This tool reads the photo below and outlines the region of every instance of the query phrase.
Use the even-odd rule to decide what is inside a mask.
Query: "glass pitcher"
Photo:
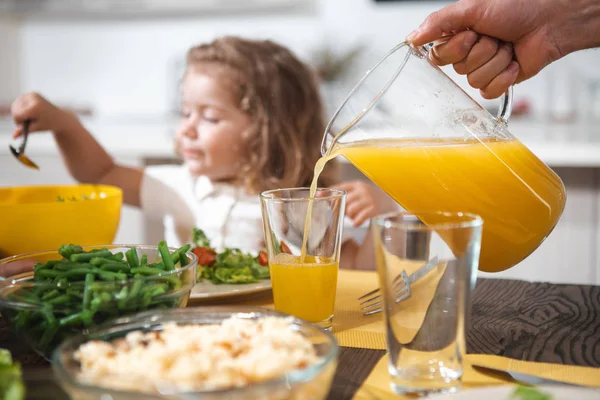
[[[510,90],[503,96],[501,107],[496,118],[491,115],[465,92],[437,66],[430,61],[429,52],[434,44],[417,47],[405,42],[396,46],[365,75],[334,114],[327,127],[322,146],[323,156],[343,156],[407,210],[411,212],[428,211],[468,212],[481,216],[484,221],[479,269],[488,272],[498,272],[514,266],[533,252],[551,232],[561,216],[566,200],[565,188],[559,177],[508,131],[507,124],[511,112],[512,94]],[[437,221],[422,221],[427,224]]]

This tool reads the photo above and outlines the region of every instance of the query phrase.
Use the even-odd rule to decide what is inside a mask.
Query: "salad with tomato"
[[[253,283],[270,278],[267,255],[266,251],[261,251],[257,256],[243,252],[239,249],[231,248],[226,248],[221,252],[217,252],[211,245],[210,241],[201,229],[195,228],[193,231],[193,248],[192,250],[198,259],[198,274],[197,278],[199,281],[206,280],[210,281],[215,284],[242,284]]]

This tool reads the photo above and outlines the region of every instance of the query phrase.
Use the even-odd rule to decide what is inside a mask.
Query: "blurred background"
[[[322,78],[322,89],[329,115],[368,68],[417,26],[429,13],[450,3],[446,1],[400,0],[379,1],[375,0],[0,0],[0,146],[7,150],[0,153],[0,185],[71,183],[50,136],[41,134],[30,141],[28,151],[41,167],[40,171],[27,170],[16,163],[8,151],[13,124],[9,116],[10,103],[22,92],[37,91],[59,105],[74,109],[100,141],[118,161],[137,166],[173,162],[172,137],[179,105],[179,84],[187,48],[222,35],[239,35],[252,38],[269,38],[288,46],[302,59],[316,67]],[[509,129],[562,177],[568,191],[567,208],[559,225],[540,249],[519,266],[499,276],[536,280],[600,284],[600,255],[597,251],[600,225],[600,130],[600,51],[584,51],[572,55],[552,65],[535,78],[515,87],[515,110]],[[137,210],[126,208],[116,242],[133,243],[154,243],[160,229],[145,221]],[[494,113],[498,102],[486,101],[449,67],[446,72],[480,103]],[[347,163],[344,168],[345,178],[363,177]]]

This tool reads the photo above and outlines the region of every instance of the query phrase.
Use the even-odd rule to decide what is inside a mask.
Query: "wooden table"
[[[574,365],[600,367],[600,286],[562,285],[506,280],[480,279],[475,290],[467,342],[468,352],[500,355],[517,359]],[[385,351],[343,348],[340,355],[340,362],[329,399],[351,399]],[[43,359],[33,353],[8,331],[4,321],[0,319],[0,346],[10,349],[15,357],[24,366],[26,379],[32,391],[28,399],[43,398],[60,400],[58,388],[52,384],[38,385],[39,376],[48,376],[49,366]]]

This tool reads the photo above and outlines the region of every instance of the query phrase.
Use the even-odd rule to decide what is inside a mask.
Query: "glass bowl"
[[[56,277],[49,281],[34,281],[34,271],[36,263],[45,263],[52,260],[61,260],[62,256],[56,250],[23,254],[0,260],[0,312],[17,336],[27,342],[33,350],[49,359],[52,351],[58,344],[71,335],[87,331],[112,319],[152,309],[175,308],[186,307],[190,292],[196,281],[197,257],[191,252],[186,252],[188,263],[184,268],[177,264],[175,269],[148,276],[139,275],[134,278],[118,280],[122,274],[115,273],[114,280],[108,281],[97,278],[92,282],[85,283],[83,276],[72,275],[69,279]],[[114,254],[135,248],[139,259],[146,258],[148,263],[159,262],[161,258],[157,246],[100,245],[96,246],[81,246],[85,252],[104,248]],[[176,249],[169,248],[170,253]],[[56,272],[51,269],[48,274]]]
[[[173,399],[229,400],[252,399],[278,400],[287,399],[319,400],[327,397],[337,365],[339,348],[333,335],[317,326],[299,319],[292,318],[292,328],[310,341],[316,351],[319,361],[303,369],[290,372],[277,379],[236,388],[208,391],[181,392],[162,390],[160,395],[118,390],[89,385],[79,381],[80,364],[75,358],[75,353],[79,346],[91,340],[111,341],[124,337],[129,332],[137,330],[148,331],[161,330],[163,324],[171,322],[185,325],[196,324],[200,325],[220,323],[224,320],[233,316],[248,319],[256,319],[267,316],[291,317],[273,310],[257,307],[235,306],[216,306],[212,307],[192,308],[154,312],[147,312],[113,321],[109,324],[88,333],[72,337],[60,345],[55,351],[52,358],[52,365],[57,380],[73,399],[89,400],[96,399],[127,400],[168,398]],[[110,376],[110,379],[129,379],[124,376]]]

